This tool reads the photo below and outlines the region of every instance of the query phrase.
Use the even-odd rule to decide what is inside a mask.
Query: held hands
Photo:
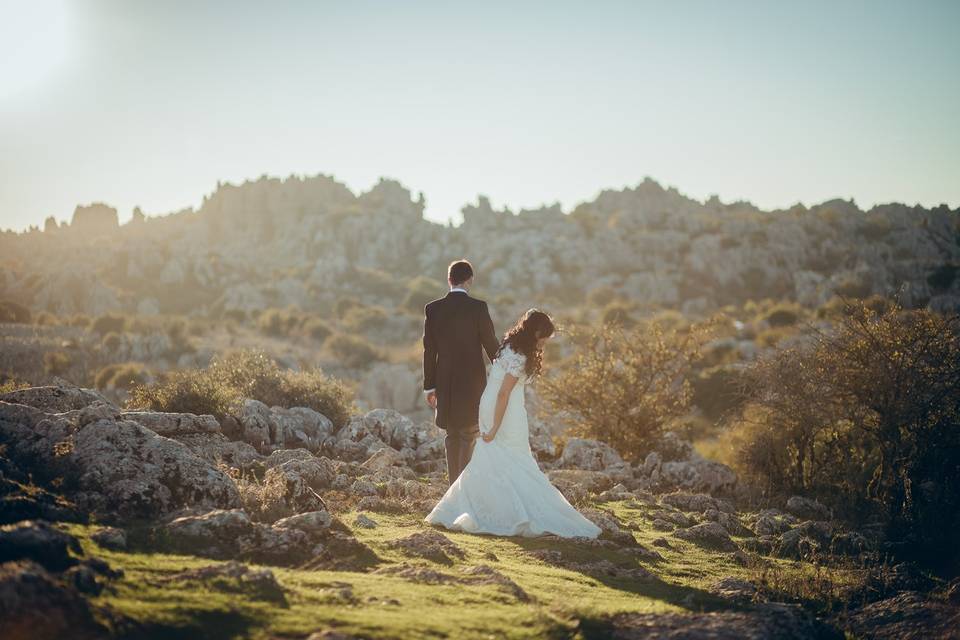
[[[432,409],[436,410],[437,406],[437,398],[435,392],[432,391],[426,395],[426,402]]]
[[[488,432],[481,433],[481,437],[484,441],[488,443],[493,441],[496,435],[496,431],[495,429]]]

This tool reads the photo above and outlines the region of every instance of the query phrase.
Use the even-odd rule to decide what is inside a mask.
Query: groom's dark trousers
[[[448,432],[445,441],[449,482],[453,483],[470,460],[479,430],[479,401],[486,385],[486,369],[484,352],[492,362],[499,346],[486,302],[471,297],[464,291],[451,291],[444,297],[425,305],[423,368],[424,390],[435,390],[437,402],[435,424]]]
[[[479,436],[479,426],[475,425],[469,428],[446,429],[445,446],[449,483],[451,484],[457,479],[471,458],[476,441]]]

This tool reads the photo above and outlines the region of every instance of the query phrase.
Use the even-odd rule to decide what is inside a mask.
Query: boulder
[[[685,529],[681,529],[674,532],[673,536],[680,539],[688,541],[703,547],[725,551],[738,551],[739,547],[733,541],[730,537],[728,532],[719,524],[712,522],[707,522]]]
[[[655,520],[654,521],[658,520],[672,524],[671,529],[675,527],[686,528],[696,524],[695,520],[681,511],[675,511],[668,509],[663,509],[651,512],[647,515]]]
[[[875,548],[873,541],[860,533],[855,531],[835,533],[830,542],[830,552],[835,555],[858,556]]]
[[[759,536],[767,536],[780,534],[788,530],[799,521],[794,516],[775,509],[765,509],[757,515],[751,526],[754,532]]]
[[[677,492],[661,496],[661,503],[667,505],[671,506],[682,511],[702,513],[712,510],[721,511],[728,513],[734,512],[732,505],[725,501],[717,499],[705,494],[695,494],[683,492]]]
[[[96,621],[87,600],[73,587],[58,579],[37,563],[25,560],[0,564],[0,636],[6,640],[56,640],[64,637],[73,640],[91,640],[108,637],[110,632]]]
[[[251,445],[245,442],[231,440],[221,433],[192,433],[172,437],[184,445],[200,458],[214,465],[224,464],[230,467],[247,471],[264,457]]]
[[[747,603],[752,601],[758,592],[757,586],[751,582],[732,576],[727,576],[720,579],[711,586],[709,590],[712,593],[726,600],[742,603]]]
[[[320,413],[312,409],[304,407],[295,407],[288,409],[274,406],[271,410],[274,422],[278,424],[278,430],[282,435],[280,445],[289,448],[303,448],[313,452],[319,452],[327,439],[332,435],[334,428],[332,421]]]
[[[329,460],[321,457],[311,457],[311,459],[292,459],[268,468],[264,476],[261,509],[265,517],[271,521],[278,518],[316,510],[325,509],[320,492],[332,485],[335,476],[335,472]]]
[[[30,477],[25,473],[8,457],[0,457],[0,525],[14,523],[24,520],[44,520],[60,522],[87,522],[87,515],[61,495],[32,483]]]
[[[82,550],[78,541],[75,537],[54,527],[49,523],[42,521],[24,521],[14,524],[0,527],[0,563],[21,560],[30,560],[38,563],[50,571],[62,571],[78,563],[71,553],[82,556]]]
[[[786,507],[786,511],[795,516],[803,520],[829,520],[831,516],[830,510],[825,506],[816,500],[800,496],[792,496],[787,500]]]
[[[127,547],[127,536],[125,530],[114,527],[102,527],[97,530],[91,535],[91,539],[101,547],[112,550],[125,550]]]
[[[235,561],[231,561],[224,563],[218,564],[182,572],[172,576],[170,580],[180,582],[202,582],[207,583],[210,589],[243,594],[254,599],[285,604],[286,600],[283,589],[270,569],[253,569],[246,565]]]
[[[350,489],[353,494],[361,496],[377,496],[379,493],[375,484],[369,480],[361,478],[357,478],[351,486]]]
[[[650,452],[636,470],[639,476],[646,479],[651,485],[661,491],[679,489],[689,491],[712,493],[728,491],[733,488],[737,481],[736,472],[721,463],[707,459],[696,452],[688,442],[681,440],[672,431],[664,435],[659,444],[664,449]]]
[[[232,479],[209,462],[201,458],[180,442],[164,437],[133,421],[118,419],[108,411],[111,406],[98,401],[81,409],[52,415],[26,406],[0,402],[0,439],[8,443],[11,456],[62,474],[68,481],[65,486],[75,488],[70,495],[79,506],[105,518],[115,517],[153,519],[187,506],[199,505],[226,507],[239,505],[239,495]]]
[[[453,564],[453,558],[462,560],[466,557],[462,549],[441,533],[434,530],[425,530],[388,542],[388,546],[397,549],[406,555],[428,559],[443,564]]]
[[[809,556],[812,552],[824,551],[828,550],[831,539],[832,527],[828,522],[807,521],[783,533],[774,550],[779,557],[799,559]]]
[[[764,603],[740,610],[670,613],[624,613],[616,614],[607,619],[606,636],[621,639],[661,639],[688,638],[694,640],[766,640],[775,638],[785,640],[804,640],[814,638],[825,640],[842,640],[843,635],[831,627],[819,621],[811,614],[798,605],[791,605],[776,603]]]
[[[717,493],[731,489],[737,483],[737,477],[734,471],[724,464],[706,459],[695,453],[689,460],[664,462],[659,469],[659,477],[654,481],[662,487],[676,488],[711,493]]]
[[[324,541],[328,535],[333,535],[331,528],[321,526],[327,516],[303,514],[307,517],[289,521],[282,526],[270,526],[266,524],[253,522],[242,509],[233,509],[186,515],[175,519],[159,527],[154,533],[159,545],[167,550],[218,559],[234,559],[238,558],[283,565],[295,565],[316,558],[325,552]]]
[[[612,514],[606,511],[599,509],[587,507],[580,510],[585,517],[599,527],[601,531],[606,537],[619,543],[630,546],[635,546],[638,544],[632,533],[627,529],[625,525]]]
[[[354,525],[357,527],[367,529],[372,529],[377,527],[377,522],[365,514],[361,513],[357,515],[354,521]]]
[[[748,537],[740,541],[741,546],[745,549],[756,554],[763,555],[770,555],[773,551],[777,544],[777,540],[773,536],[765,535],[766,536]]]
[[[611,488],[616,482],[611,474],[600,471],[594,471],[575,469],[555,469],[547,472],[548,479],[559,488],[564,484],[569,483],[576,485],[584,491],[594,493],[598,493]]]
[[[361,466],[368,471],[379,471],[394,466],[405,466],[405,461],[398,451],[392,448],[383,448],[372,454]]]
[[[190,413],[170,413],[146,411],[122,412],[119,417],[124,420],[129,420],[137,423],[153,431],[159,435],[175,438],[182,435],[193,434],[207,434],[220,433],[220,423],[211,415],[197,415]]]
[[[51,386],[31,387],[0,394],[0,402],[4,402],[32,407],[43,411],[52,414],[82,409],[97,402],[111,404],[103,395],[94,390],[77,387],[64,381],[62,384]]]
[[[155,518],[187,506],[202,505],[229,507],[239,505],[239,495],[232,479],[176,441],[162,437],[134,422],[101,420],[80,429],[74,435],[68,460],[76,466],[81,493],[77,499],[99,514],[117,514],[123,517]]]
[[[300,530],[314,537],[326,534],[329,530],[333,522],[333,518],[329,512],[325,511],[314,511],[287,517],[277,521],[272,525],[276,529],[290,528]]]
[[[709,509],[704,512],[704,519],[715,522],[719,524],[732,535],[739,536],[751,536],[752,532],[742,524],[739,518],[734,514],[716,510],[717,509]]]
[[[272,452],[263,460],[263,464],[266,469],[277,467],[291,461],[301,461],[308,462],[320,458],[304,448],[293,448],[289,449],[280,449]]]
[[[612,467],[621,467],[626,464],[620,456],[613,448],[606,444],[596,440],[580,438],[567,439],[558,462],[560,467],[570,469],[578,469],[592,471],[602,471]]]
[[[960,613],[957,608],[941,601],[930,599],[914,591],[907,591],[886,599],[871,603],[849,613],[847,620],[848,630],[857,637],[885,640],[940,638],[957,638],[960,627]]]
[[[534,419],[530,421],[530,444],[531,450],[536,458],[541,461],[554,459],[557,454],[557,447],[552,435],[548,428],[539,420]]]
[[[682,438],[676,433],[672,431],[667,431],[662,434],[654,447],[654,451],[661,460],[666,462],[675,461],[684,461],[689,460],[694,456],[695,452],[692,445],[689,441]]]
[[[269,407],[264,403],[254,399],[246,398],[232,412],[232,416],[240,426],[240,438],[262,452],[269,452],[274,444],[282,444],[282,428],[276,421]]]
[[[162,526],[159,530],[162,545],[176,551],[217,558],[230,558],[244,551],[244,542],[254,535],[256,526],[242,509],[229,510],[215,510],[204,513],[179,517]]]
[[[419,425],[395,411],[384,409],[375,409],[361,416],[355,416],[339,431],[328,445],[332,456],[338,459],[359,462],[367,460],[378,451],[389,448],[399,452],[406,464],[422,461],[442,459],[444,455],[443,432],[434,425],[424,423]]]

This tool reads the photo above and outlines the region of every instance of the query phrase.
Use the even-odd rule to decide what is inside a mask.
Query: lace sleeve
[[[526,358],[524,355],[517,353],[507,346],[501,353],[499,360],[505,371],[522,381],[526,378],[525,366]]]

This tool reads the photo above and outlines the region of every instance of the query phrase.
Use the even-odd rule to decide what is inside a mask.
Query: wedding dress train
[[[564,537],[597,537],[602,530],[576,510],[540,469],[530,448],[528,420],[524,404],[524,388],[528,379],[524,371],[525,357],[506,346],[493,364],[479,407],[480,432],[485,433],[492,429],[497,396],[504,376],[509,373],[517,377],[518,381],[511,392],[501,426],[491,443],[478,438],[470,461],[424,521],[453,530],[507,536],[534,536],[553,534]]]

